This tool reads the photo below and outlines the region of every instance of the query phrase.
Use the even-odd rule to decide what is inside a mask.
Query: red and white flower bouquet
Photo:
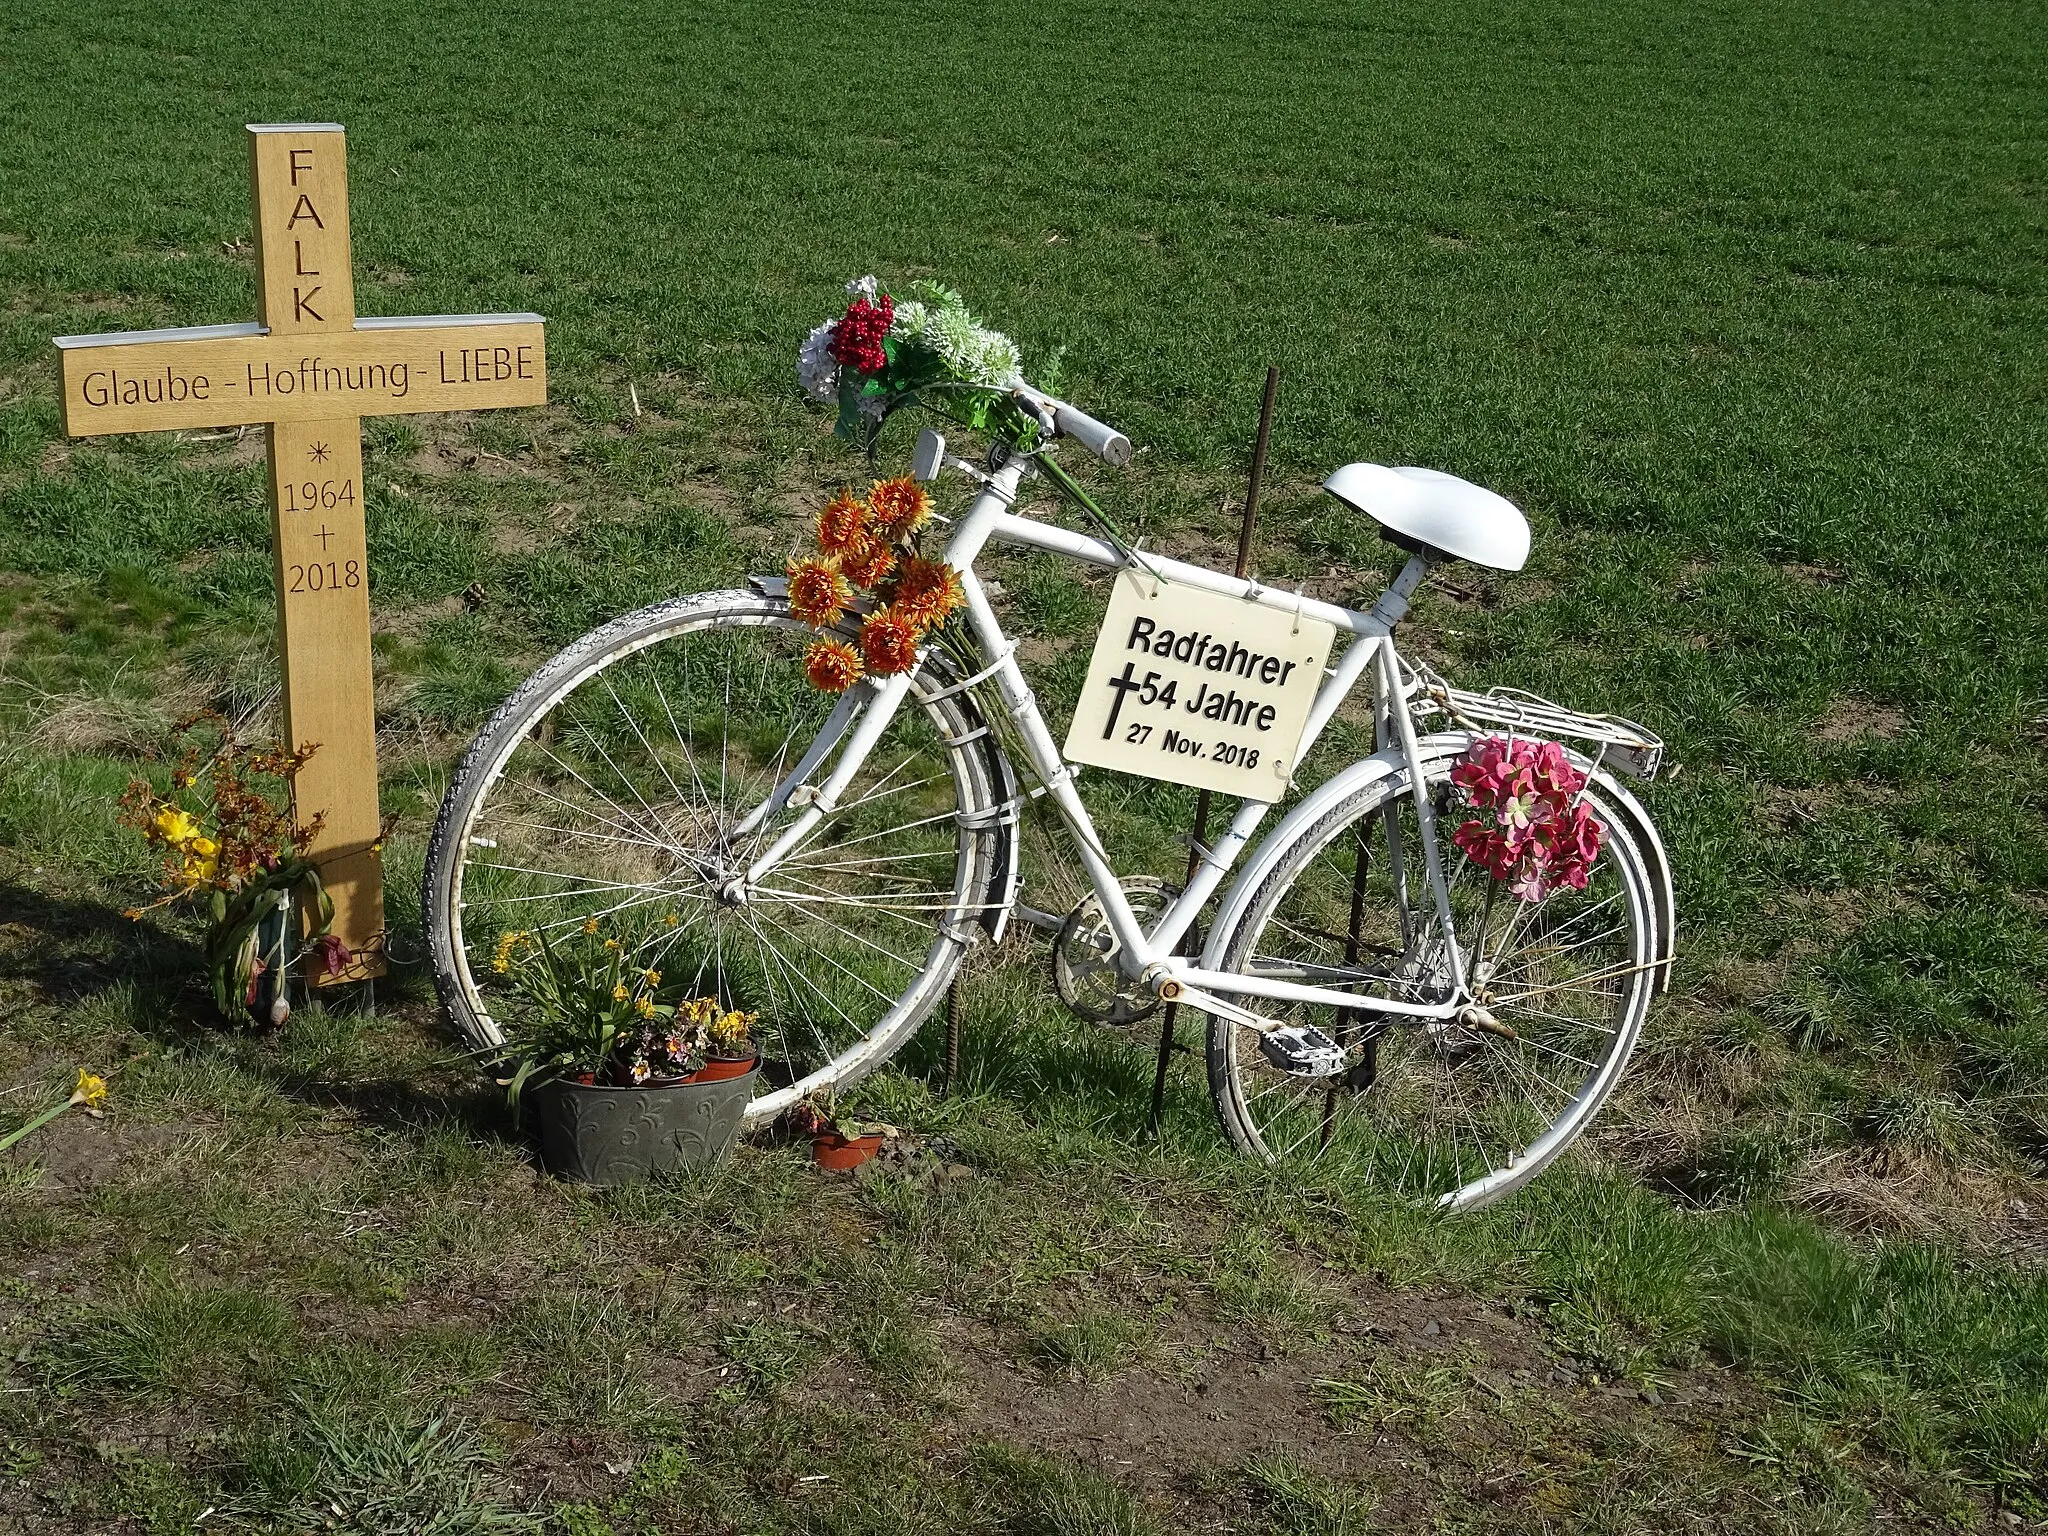
[[[1036,418],[1019,407],[1010,394],[1022,382],[1020,350],[1011,338],[980,323],[956,291],[928,282],[910,282],[900,294],[886,291],[871,274],[848,283],[845,311],[814,328],[800,350],[797,372],[801,388],[815,402],[839,407],[838,432],[866,442],[888,412],[906,403],[917,403],[980,431],[996,431],[1025,442],[1036,428]]]

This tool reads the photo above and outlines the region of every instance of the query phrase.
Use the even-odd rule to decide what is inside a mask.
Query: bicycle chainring
[[[1118,1027],[1127,1026],[1154,1013],[1161,1005],[1158,997],[1120,975],[1116,962],[1121,947],[1096,895],[1091,891],[1064,920],[1053,945],[1052,966],[1056,990],[1070,1011],[1083,1020]],[[1140,876],[1123,879],[1120,886],[1141,926],[1149,927],[1179,893],[1157,878]]]

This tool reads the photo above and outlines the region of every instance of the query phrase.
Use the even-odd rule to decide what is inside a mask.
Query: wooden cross
[[[319,745],[297,780],[295,814],[303,826],[322,816],[310,852],[336,905],[333,929],[355,958],[340,980],[364,979],[384,972],[380,833],[360,417],[543,404],[547,398],[543,324],[540,315],[509,314],[362,319],[355,317],[343,128],[334,124],[249,125],[260,323],[58,338],[65,431],[71,436],[266,423],[283,663],[284,743]]]

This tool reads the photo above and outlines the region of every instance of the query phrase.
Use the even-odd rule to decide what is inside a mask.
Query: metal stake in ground
[[[355,313],[343,129],[335,124],[249,125],[260,323],[59,338],[65,430],[72,436],[265,423],[268,431],[270,486],[283,663],[284,744],[319,746],[297,780],[295,813],[302,825],[323,818],[309,851],[335,904],[332,931],[350,948],[353,963],[328,981],[368,979],[384,972],[381,861],[360,417],[546,403],[546,369],[541,316],[514,314],[358,319]]]
[[[1260,494],[1266,464],[1279,375],[1278,367],[1268,365],[1233,575],[1243,580],[1248,574]],[[1149,1133],[1157,1135],[1163,1111],[1163,1098],[1175,1040],[1178,1005],[1169,1001],[1163,1008],[1148,1126]],[[1191,836],[1190,856],[1184,883],[1191,883],[1199,870],[1205,851],[1206,826],[1211,804],[1210,790],[1199,791]]]

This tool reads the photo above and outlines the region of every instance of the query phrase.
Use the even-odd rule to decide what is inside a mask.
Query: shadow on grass
[[[141,1043],[225,1069],[307,1107],[341,1110],[368,1128],[422,1142],[453,1132],[489,1142],[523,1141],[500,1093],[444,1041],[429,1005],[417,1002],[417,976],[400,976],[388,989],[403,998],[402,1011],[378,1011],[373,993],[302,1004],[284,1027],[233,1024],[218,1018],[203,982],[203,961],[196,943],[97,900],[54,897],[11,880],[0,880],[0,980],[26,984],[37,1008],[70,1020],[94,1020],[131,1034]]]
[[[153,1038],[184,1044],[207,1028],[197,1009],[207,1006],[205,996],[193,980],[203,970],[198,946],[101,902],[53,897],[12,880],[0,879],[0,929],[9,939],[0,950],[0,979],[30,983],[50,1007],[72,1011],[89,1006],[124,988],[138,991],[154,1006],[135,1010],[138,1029],[150,1019],[167,1027]]]

